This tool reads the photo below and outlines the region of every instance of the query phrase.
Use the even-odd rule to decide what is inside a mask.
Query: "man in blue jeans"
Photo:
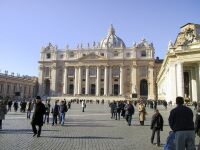
[[[193,114],[192,110],[188,107],[184,106],[184,101],[183,97],[177,97],[176,100],[177,107],[171,110],[170,112],[169,119],[168,119],[170,127],[175,133],[175,140],[176,150],[196,150],[195,145],[195,135],[193,118]]]

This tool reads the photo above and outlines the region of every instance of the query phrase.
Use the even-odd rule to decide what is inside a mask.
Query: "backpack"
[[[166,141],[166,144],[164,146],[164,150],[175,150],[175,148],[176,150],[174,141],[175,137],[175,132],[171,131],[170,131]]]

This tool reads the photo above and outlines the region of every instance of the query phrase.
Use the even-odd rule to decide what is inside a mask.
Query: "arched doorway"
[[[148,95],[148,87],[147,80],[146,79],[142,79],[140,82],[140,96],[142,96],[147,97]]]
[[[47,96],[50,96],[50,80],[49,79],[45,79],[44,83],[45,85],[45,90],[44,94]]]
[[[119,93],[119,85],[118,84],[114,84],[114,95],[118,95]]]
[[[104,88],[101,88],[100,91],[100,92],[101,97],[104,93]]]
[[[73,84],[69,84],[69,94],[73,95],[74,91],[74,85]]]
[[[91,84],[91,92],[90,90],[91,95],[95,95],[96,88],[95,84]]]

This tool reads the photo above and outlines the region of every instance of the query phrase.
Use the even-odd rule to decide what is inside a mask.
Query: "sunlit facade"
[[[157,69],[161,66],[161,62],[154,59],[154,55],[155,51],[152,43],[149,43],[144,39],[137,43],[133,44],[133,46],[128,48],[125,44],[122,39],[116,36],[114,27],[111,25],[108,31],[107,36],[98,43],[87,44],[87,48],[80,44],[75,49],[71,49],[67,46],[63,49],[59,49],[55,44],[55,46],[50,43],[47,47],[42,47],[39,63],[39,94],[43,96],[83,96],[116,96],[126,98],[137,98],[144,97],[150,99],[156,99],[156,85],[155,85]]]

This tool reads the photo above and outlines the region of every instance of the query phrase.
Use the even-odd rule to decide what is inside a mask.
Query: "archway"
[[[119,93],[119,85],[118,84],[114,84],[114,95],[118,95]]]
[[[144,97],[148,96],[148,84],[146,79],[142,79],[140,82],[140,96],[146,96]]]
[[[73,95],[74,91],[74,85],[73,84],[69,84],[69,94]]]
[[[91,95],[95,95],[96,88],[95,84],[91,84],[91,92],[90,90]]]

